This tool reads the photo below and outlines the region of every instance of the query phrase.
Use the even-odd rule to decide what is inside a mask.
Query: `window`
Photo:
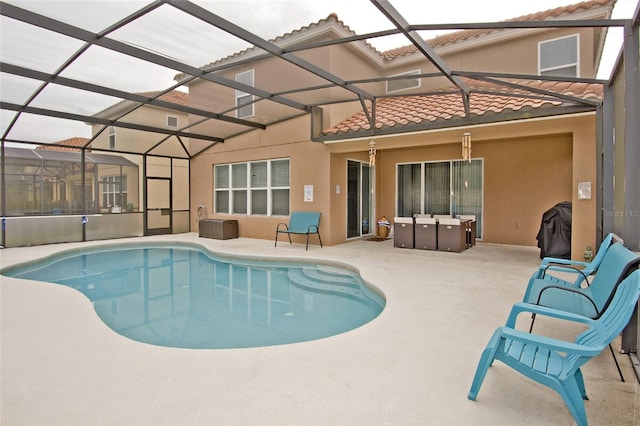
[[[102,191],[102,207],[105,208],[116,206],[126,206],[128,202],[127,197],[127,175],[116,175],[114,176],[103,176],[101,181]]]
[[[216,213],[255,215],[288,215],[290,195],[289,179],[290,173],[288,159],[278,159],[252,162],[218,165],[214,166],[214,209]]]
[[[253,95],[239,90],[235,90],[236,108],[236,114],[237,118],[245,118],[254,116],[254,110]],[[253,87],[254,85],[254,70],[250,70],[242,73],[236,74],[235,80],[240,83]]]
[[[417,214],[476,215],[477,235],[480,239],[482,235],[483,185],[483,159],[474,159],[470,162],[462,160],[403,164],[397,166],[397,217],[410,217]]]
[[[412,77],[420,74],[420,70],[415,70],[409,72],[392,76],[393,77],[406,76],[406,78],[387,80],[387,93],[400,91],[412,88],[420,88],[420,79],[417,77]]]
[[[570,36],[542,42],[538,44],[539,66],[539,75],[547,76],[570,77],[579,77],[579,71],[578,62],[579,43],[578,34]]]
[[[108,133],[109,131],[109,149],[115,149],[116,147],[116,128],[113,126],[109,126]]]
[[[167,116],[167,127],[176,128],[178,128],[178,118],[174,116]]]

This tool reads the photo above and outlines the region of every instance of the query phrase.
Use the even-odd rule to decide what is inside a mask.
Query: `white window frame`
[[[391,90],[390,91],[389,84],[399,80],[386,80],[386,93],[391,93],[400,92],[406,90],[415,89],[421,87],[421,80],[419,77],[415,77],[417,84],[413,86],[404,87],[399,89]],[[404,76],[421,75],[421,70],[419,69],[414,70],[389,76],[390,77]]]
[[[273,213],[273,190],[289,190],[289,203],[288,210],[290,213],[291,207],[290,179],[291,177],[291,160],[288,158],[274,158],[276,159],[258,160],[250,162],[232,163],[214,165],[214,169],[213,173],[214,179],[214,198],[213,196],[214,212],[217,214],[223,214],[247,216],[284,216]],[[288,169],[289,185],[285,186],[278,186],[272,185],[271,179],[272,163],[278,161],[286,161],[288,162],[289,170]],[[267,163],[267,169],[266,186],[251,186],[251,167],[253,163]],[[252,191],[266,190],[267,194],[267,214],[256,214],[252,214]],[[233,165],[246,164],[246,186],[240,187],[234,186],[232,168]],[[246,213],[233,213],[234,199],[234,191],[244,191],[246,195]],[[227,168],[229,186],[224,188],[218,188],[215,181],[217,174],[216,168]],[[219,210],[216,201],[218,199],[217,194],[225,191],[228,195],[228,204],[224,210]]]
[[[116,204],[116,198],[119,194],[120,198],[121,204],[126,204],[124,201],[128,202],[128,191],[126,179],[126,175],[106,175],[101,177],[100,184],[102,185],[101,192],[102,199],[101,200],[101,208],[110,208],[116,206],[123,207],[123,206]]]
[[[109,126],[108,131],[109,150],[110,149],[115,149],[116,147],[116,127],[114,126]]]
[[[236,114],[236,118],[247,118],[255,116],[255,110],[253,101],[255,97],[251,94],[247,93],[240,90],[235,90],[235,98]],[[254,87],[255,81],[255,73],[253,69],[236,74],[235,77],[235,82],[241,82],[250,86]],[[242,101],[246,101],[248,99],[242,99],[249,97],[251,103],[241,106]],[[250,108],[250,113],[245,114],[244,111]],[[245,76],[250,76],[250,78],[246,78]]]
[[[578,33],[570,35],[547,40],[542,41],[538,42],[538,75],[546,75],[543,73],[549,73],[558,70],[567,69],[565,68],[575,67],[576,71],[576,78],[580,77],[580,38]],[[542,49],[545,44],[569,38],[576,38],[576,63],[568,63],[561,65],[552,67],[544,68],[541,67]]]
[[[179,126],[179,119],[177,116],[167,115],[167,127],[170,128],[178,128]],[[175,124],[174,126],[171,122],[171,118],[175,120]]]

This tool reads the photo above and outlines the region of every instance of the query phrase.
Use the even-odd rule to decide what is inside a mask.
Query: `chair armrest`
[[[590,264],[585,262],[567,259],[556,258],[550,257],[546,257],[542,259],[540,266],[541,267],[554,264],[557,265],[574,265],[586,267]]]
[[[541,278],[543,279],[548,269],[549,270],[563,272],[579,273],[582,277],[584,281],[586,281],[587,285],[591,285],[590,284],[587,277],[582,270],[578,269],[573,265],[568,265],[558,266],[555,264],[548,264],[542,272]],[[574,284],[577,288],[581,284],[582,280],[577,280]]]
[[[560,352],[592,357],[598,355],[602,350],[602,348],[593,346],[588,346],[560,340],[548,337],[516,330],[506,327],[500,327],[500,333],[501,337],[514,340],[520,342],[532,344]]]
[[[285,229],[282,231],[288,231],[288,225],[285,223],[278,223],[277,226],[277,232],[280,232],[281,231],[280,228],[281,225],[284,225]]]
[[[580,315],[565,311],[534,304],[522,302],[514,304],[507,320],[505,326],[509,328],[515,328],[516,320],[519,314],[527,312],[528,313],[566,320],[584,324],[589,326],[595,323],[593,319]]]
[[[309,225],[307,231],[307,233],[317,233],[318,231],[318,226],[314,225]],[[315,231],[312,230],[315,229]]]

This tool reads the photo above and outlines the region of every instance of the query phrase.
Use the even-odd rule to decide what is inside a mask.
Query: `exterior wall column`
[[[594,226],[598,217],[597,212],[598,208],[596,190],[598,177],[595,171],[598,166],[596,142],[598,138],[596,134],[596,119],[583,126],[573,132],[572,191],[571,199],[572,203],[572,228],[571,257],[575,260],[583,260],[583,254],[588,244],[593,247],[597,245],[597,232],[598,226]],[[592,192],[590,199],[580,199],[578,188],[581,182],[591,182]]]

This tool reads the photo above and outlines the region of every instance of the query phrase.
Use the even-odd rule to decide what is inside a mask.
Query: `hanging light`
[[[369,166],[371,167],[375,166],[376,148],[376,142],[372,139],[369,144]]]
[[[462,159],[471,162],[471,134],[467,132],[463,134],[462,143]]]

